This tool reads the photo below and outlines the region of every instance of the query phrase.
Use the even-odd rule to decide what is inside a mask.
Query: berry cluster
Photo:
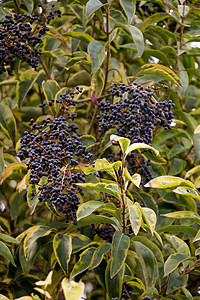
[[[4,20],[0,22],[1,27],[0,28],[0,74],[1,74],[7,71],[9,75],[12,75],[15,65],[17,57],[19,60],[27,62],[30,66],[36,69],[39,63],[39,59],[42,53],[42,49],[37,49],[36,46],[42,43],[41,37],[49,30],[45,24],[47,23],[56,16],[60,17],[62,13],[58,10],[54,10],[54,12],[50,12],[47,16],[45,15],[46,9],[43,9],[40,17],[35,14],[12,14],[6,15]]]
[[[101,114],[97,117],[99,121],[99,131],[103,134],[112,128],[116,130],[115,134],[131,139],[131,143],[145,143],[151,145],[153,138],[153,131],[156,126],[161,126],[165,129],[171,129],[171,124],[173,116],[172,109],[174,105],[171,100],[157,102],[153,95],[155,91],[149,88],[145,88],[141,85],[136,83],[126,86],[124,83],[119,86],[115,83],[111,90],[112,94],[112,102],[108,100],[106,102],[102,101],[98,104]],[[134,153],[132,153],[126,157],[132,174],[133,173],[138,170],[147,180],[151,180],[151,174],[148,169],[149,161],[143,160]],[[115,155],[111,152],[108,159],[115,160]],[[123,155],[122,154],[121,150],[118,155],[119,156]]]
[[[132,291],[128,289],[130,288],[126,286],[128,285],[127,284],[125,280],[123,283],[123,288],[121,298],[120,300],[126,300],[131,299]],[[119,298],[117,297],[115,297],[110,300],[119,300]]]
[[[101,238],[104,240],[109,240],[107,241],[112,242],[113,235],[115,231],[115,229],[110,225],[103,227],[98,226],[96,229],[93,224],[92,226],[91,224],[91,229],[93,229],[94,236],[96,234]]]
[[[93,154],[87,152],[86,146],[82,145],[80,136],[77,132],[78,127],[75,125],[67,122],[66,118],[60,115],[51,121],[50,117],[45,118],[42,125],[37,125],[32,118],[28,124],[32,126],[32,130],[30,133],[26,131],[21,139],[21,144],[18,155],[21,160],[26,160],[27,167],[30,171],[30,176],[29,183],[38,185],[38,199],[47,203],[51,206],[55,207],[64,214],[67,222],[71,220],[76,224],[76,213],[80,199],[77,193],[83,194],[82,188],[75,185],[80,182],[85,182],[85,175],[81,171],[79,165],[84,161],[89,162]],[[66,99],[66,95],[61,95],[61,99]],[[32,194],[31,196],[35,197],[36,195]]]

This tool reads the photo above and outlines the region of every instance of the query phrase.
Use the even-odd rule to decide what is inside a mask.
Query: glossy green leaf
[[[86,33],[82,32],[78,32],[70,31],[65,33],[64,32],[64,36],[69,36],[74,38],[78,38],[77,39],[87,43],[89,43],[95,39],[90,35]]]
[[[200,255],[200,246],[197,250],[196,248],[195,255],[197,255],[195,256]]]
[[[194,167],[188,171],[187,172],[185,175],[185,178],[188,178],[194,174],[200,171],[200,165]]]
[[[157,215],[158,211],[158,206],[155,200],[150,194],[142,192],[139,193],[139,194],[146,207],[151,208]]]
[[[156,215],[154,211],[152,209],[144,207],[145,208],[141,208],[143,218],[145,222],[149,228],[153,236],[155,228],[156,224]]]
[[[101,1],[97,0],[89,0],[86,5],[86,15],[88,16],[93,13],[101,7],[103,6],[103,3]]]
[[[136,5],[136,1],[134,0],[120,0],[120,3],[126,15],[128,20],[128,24],[131,24],[133,18],[135,13]]]
[[[15,143],[17,139],[17,126],[16,121],[12,112],[8,105],[4,104],[6,103],[1,102],[0,105],[0,126],[8,138],[10,139]]]
[[[190,219],[199,224],[200,224],[200,217],[197,213],[190,211],[177,211],[175,212],[169,213],[162,215],[169,218],[180,219]]]
[[[24,251],[26,259],[28,260],[29,255],[32,247],[35,242],[36,242],[38,238],[43,237],[49,235],[52,231],[53,229],[47,226],[41,225],[36,225],[34,226],[33,226],[29,229],[27,234],[24,240]]]
[[[96,139],[91,135],[82,135],[80,140],[83,145],[87,147],[89,147],[95,144],[96,143]]]
[[[82,234],[78,234],[74,233],[75,234],[70,234],[70,235],[72,238],[72,253],[78,252],[79,251],[85,248],[91,244],[92,242],[92,240],[88,237]]]
[[[121,297],[122,289],[124,273],[125,271],[125,263],[116,275],[112,278],[111,275],[111,260],[109,260],[107,264],[106,270],[105,273],[105,277],[106,289],[108,294],[111,300],[113,296],[114,297],[119,297],[119,300]]]
[[[79,260],[75,265],[71,273],[71,278],[73,278],[84,271],[88,269],[91,264],[92,259],[94,252],[96,249],[94,246],[83,251],[80,256]]]
[[[125,178],[127,182],[131,182],[136,186],[139,188],[141,180],[141,175],[136,173],[135,174],[131,176],[127,168],[124,168],[124,172],[123,175]]]
[[[165,19],[169,17],[170,16],[166,13],[156,13],[150,16],[151,17],[145,18],[145,19],[139,27],[142,31],[143,30],[147,27],[152,24],[158,23],[160,21]]]
[[[55,235],[53,242],[53,247],[55,255],[59,264],[65,273],[67,274],[68,270],[68,263],[69,263],[72,251],[72,239],[70,235],[63,235],[58,233],[58,234]]]
[[[18,241],[14,238],[13,237],[3,233],[0,233],[0,240],[1,240],[8,244],[18,244]]]
[[[80,206],[79,207],[77,211],[77,221],[78,221],[84,217],[88,216],[89,215],[98,208],[102,206],[103,204],[103,203],[96,201],[89,201],[84,203]]]
[[[155,257],[156,257],[156,259],[162,263],[164,263],[164,261],[163,256],[161,251],[156,244],[147,238],[143,236],[136,236],[131,238],[133,239],[131,240],[140,242],[147,247],[153,252]]]
[[[193,242],[199,241],[200,239],[200,230],[199,230],[194,239]]]
[[[127,197],[127,206],[128,208],[130,221],[132,229],[135,235],[137,235],[140,229],[142,222],[142,214],[138,206],[129,199]]]
[[[149,74],[158,76],[162,78],[170,81],[174,83],[179,86],[182,86],[182,84],[178,76],[169,68],[160,64],[146,64],[141,67],[140,75]]]
[[[157,230],[158,233],[167,232],[177,233],[179,232],[188,234],[192,236],[195,236],[197,234],[197,230],[191,227],[182,225],[168,225],[170,226],[165,226],[158,229]]]
[[[104,192],[108,193],[112,195],[116,198],[119,199],[120,197],[120,193],[119,188],[117,184],[108,184],[104,183],[100,182],[102,183],[88,183],[78,184],[79,186],[94,190],[95,189],[97,191]]]
[[[178,269],[174,270],[170,275],[167,289],[166,294],[168,294],[172,293],[172,292],[177,290],[186,285],[186,284],[188,280],[188,276],[190,275],[180,275],[180,273]]]
[[[14,163],[10,164],[6,169],[5,168],[2,174],[0,180],[1,185],[5,180],[6,179],[14,173],[12,172],[23,170],[27,169],[26,168],[26,164],[22,163]]]
[[[185,169],[186,165],[186,161],[178,158],[176,157],[172,159],[170,168],[169,173],[169,175],[176,175],[180,173]]]
[[[189,196],[199,201],[200,201],[200,196],[197,190],[195,190],[195,189],[183,186],[179,186],[181,187],[178,187],[174,190],[172,191],[178,194],[185,195],[185,196]]]
[[[130,144],[130,140],[126,138],[115,135],[112,134],[110,137],[110,141],[113,143],[119,142],[121,148],[123,153],[125,154]]]
[[[185,180],[181,178],[173,176],[169,176],[168,175],[164,176],[160,176],[156,178],[153,179],[146,184],[145,183],[145,187],[147,187],[163,189],[176,187],[182,185],[187,186],[193,188],[194,186],[194,184],[187,180]]]
[[[4,257],[16,267],[16,264],[15,264],[13,256],[8,247],[1,241],[0,242],[0,252],[3,257]]]
[[[29,271],[33,265],[36,257],[40,249],[40,247],[36,240],[32,247],[29,255],[28,260],[26,258],[24,252],[24,240],[20,243],[19,252],[19,256],[20,264],[24,274],[27,275]]]
[[[62,281],[62,287],[65,299],[65,300],[69,300],[74,299],[80,300],[84,292],[84,283],[80,281],[81,282],[69,281],[66,279],[68,278],[64,278]]]
[[[138,56],[142,56],[144,49],[144,38],[142,32],[136,27],[132,25],[128,25],[126,26],[129,31],[136,46],[138,52]]]
[[[105,46],[100,42],[96,40],[92,41],[91,41],[88,46],[88,51],[89,55],[92,65],[92,73],[95,74],[100,68],[104,60],[105,56]]]
[[[18,107],[22,107],[21,106],[27,95],[30,89],[31,89],[38,78],[43,72],[42,70],[39,72],[27,70],[28,71],[23,72],[19,79],[21,80],[17,83],[16,90],[16,96]]]
[[[125,235],[118,231],[117,230],[114,234],[112,244],[112,253],[111,264],[110,275],[112,279],[120,270],[123,266],[125,262],[130,244],[130,240],[128,236]]]
[[[60,89],[59,85],[58,84],[55,80],[46,80],[48,81],[43,81],[42,83],[42,87],[47,103],[54,98],[55,98],[55,97],[57,93]]]
[[[173,253],[175,254],[171,254],[167,259],[164,265],[164,276],[166,276],[175,270],[180,264],[181,263],[187,259],[188,259],[188,255],[181,253]]]
[[[95,251],[93,255],[92,262],[90,268],[91,269],[93,269],[97,267],[101,262],[103,258],[104,254],[106,254],[111,248],[111,244],[109,243],[105,243],[101,245],[95,250]]]
[[[132,144],[128,147],[126,152],[126,156],[130,153],[135,150],[144,149],[149,149],[155,152],[156,155],[159,155],[159,151],[152,147],[144,143],[135,143],[133,144]]]

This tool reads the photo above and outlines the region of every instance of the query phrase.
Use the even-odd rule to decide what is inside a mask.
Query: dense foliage
[[[198,0],[161,0],[147,1],[125,0],[85,0],[40,2],[31,0],[2,0],[0,10],[0,171],[1,175],[0,198],[0,300],[80,299],[103,300],[199,299],[200,249],[200,217],[199,212],[200,190],[200,83],[200,53],[199,49],[200,11]]]

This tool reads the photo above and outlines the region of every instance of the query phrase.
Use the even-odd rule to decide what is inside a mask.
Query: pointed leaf
[[[152,209],[148,208],[142,208],[143,214],[142,213],[144,220],[149,228],[153,236],[154,233],[154,231],[156,224],[156,215],[154,211]]]
[[[77,221],[78,221],[84,217],[85,217],[89,215],[98,208],[102,206],[103,204],[103,203],[96,201],[87,201],[89,202],[84,203],[80,206],[79,207],[77,211]]]
[[[115,135],[112,134],[110,137],[110,141],[113,143],[119,142],[121,148],[123,153],[125,154],[130,144],[130,140],[126,138],[125,138]]]
[[[92,41],[91,41],[88,46],[88,51],[92,65],[92,73],[95,74],[100,68],[104,60],[105,56],[105,46],[100,42],[96,40]]]
[[[110,271],[111,277],[112,278],[118,273],[123,266],[125,262],[130,244],[130,240],[128,236],[125,235],[118,231],[117,230],[114,234],[112,244],[112,252],[111,267]]]
[[[71,278],[73,278],[84,271],[88,269],[91,264],[92,259],[94,252],[96,249],[95,247],[91,247],[82,252],[80,256],[79,260],[75,265],[71,273]]]
[[[5,168],[2,174],[0,180],[1,185],[7,177],[8,178],[11,174],[12,176],[13,172],[18,171],[24,169],[25,171],[26,167],[27,169],[26,164],[22,163],[14,163],[10,164],[6,169]]]
[[[127,204],[129,212],[129,216],[131,224],[132,229],[135,235],[137,235],[141,226],[142,222],[142,214],[138,206],[134,203],[128,198],[127,199]]]
[[[193,242],[199,241],[200,239],[200,230],[199,230],[194,239]]]
[[[107,253],[111,248],[111,244],[109,243],[105,243],[101,245],[100,245],[95,251],[93,255],[92,262],[90,268],[91,269],[93,269],[97,267],[101,262],[105,253]]]
[[[145,187],[157,188],[162,189],[170,188],[178,186],[183,185],[194,188],[194,183],[193,185],[190,181],[174,176],[169,176],[165,175],[167,176],[160,176],[150,181],[146,184],[145,183]]]
[[[130,33],[136,46],[138,52],[138,56],[142,56],[144,49],[144,38],[142,32],[136,27],[132,25],[128,25],[126,26]]]
[[[86,15],[88,16],[93,13],[101,7],[103,6],[103,3],[101,1],[97,0],[89,0],[86,5]]]
[[[8,247],[1,241],[0,242],[0,254],[4,257],[16,267],[13,256]]]
[[[178,187],[174,190],[172,191],[178,194],[185,195],[185,196],[189,196],[199,201],[200,201],[200,196],[197,190],[195,190],[195,189],[183,186],[179,186],[181,187]]]
[[[107,264],[106,270],[105,273],[105,277],[106,289],[108,294],[111,300],[114,297],[118,297],[120,300],[121,298],[122,290],[124,274],[125,270],[125,263],[122,267],[118,273],[112,278],[111,275],[111,259],[110,259]]]
[[[120,3],[126,15],[128,20],[128,24],[131,24],[133,18],[135,13],[136,5],[136,1],[134,0],[120,0]]]
[[[171,254],[166,261],[164,265],[164,276],[166,276],[175,270],[179,265],[179,264],[187,259],[188,259],[188,255],[180,253],[173,253],[175,254]]]
[[[200,224],[200,216],[198,214],[191,211],[179,211],[170,213],[162,215],[169,218],[180,219],[190,219],[199,224]]]
[[[17,127],[15,119],[13,114],[9,106],[2,102],[0,104],[0,126],[8,138],[12,140],[14,142],[16,142],[17,138]]]
[[[28,189],[27,197],[27,201],[30,211],[30,215],[32,215],[33,214],[38,203],[39,202],[37,194],[36,186],[33,184],[31,184]],[[34,193],[34,196],[31,195],[31,193]]]
[[[72,251],[72,239],[70,235],[63,235],[58,233],[58,234],[55,235],[53,242],[53,247],[55,255],[59,264],[65,273],[69,272],[68,271],[68,263],[69,263]]]
[[[22,102],[23,102],[27,95],[30,89],[31,89],[38,78],[43,72],[43,71],[38,72],[34,71],[26,70],[28,71],[23,72],[19,79],[21,80],[17,83],[16,90],[16,95],[18,107],[21,107]]]
[[[149,149],[155,152],[156,155],[159,155],[159,151],[152,147],[144,143],[133,143],[135,144],[131,144],[128,148],[126,152],[126,156],[130,153],[135,150],[144,149]]]

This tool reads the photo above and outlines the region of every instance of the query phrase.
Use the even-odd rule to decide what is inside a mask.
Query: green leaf
[[[169,175],[176,175],[180,173],[185,169],[186,165],[186,161],[175,157],[175,158],[172,159],[170,168],[169,173]]]
[[[127,168],[124,168],[124,172],[123,175],[128,183],[130,180],[133,184],[139,188],[141,180],[141,175],[136,173],[135,174],[131,176]]]
[[[92,41],[91,41],[88,46],[88,51],[89,55],[92,65],[92,73],[95,74],[100,68],[104,60],[105,56],[105,46],[100,42],[96,40]]]
[[[17,127],[15,119],[13,114],[11,110],[8,105],[4,104],[6,103],[1,102],[0,105],[0,126],[8,138],[12,140],[15,143],[17,139]]]
[[[108,184],[104,183],[100,182],[102,183],[88,183],[78,184],[79,186],[84,187],[88,189],[94,190],[111,194],[113,196],[118,199],[120,198],[120,193],[119,188],[117,184]]]
[[[164,263],[164,261],[163,256],[161,251],[156,244],[147,238],[143,236],[135,236],[134,238],[133,236],[131,240],[140,242],[151,250],[154,254],[154,255],[159,262]]]
[[[5,168],[5,165],[3,153],[3,148],[0,148],[0,176],[1,176]]]
[[[80,206],[79,207],[77,211],[77,221],[78,221],[84,217],[88,216],[89,215],[98,208],[102,206],[103,204],[103,203],[96,201],[89,201],[84,203]]]
[[[196,248],[195,255],[197,255],[195,256],[200,255],[200,248],[198,248],[197,250]]]
[[[138,206],[134,203],[128,198],[126,198],[127,200],[127,204],[129,212],[129,216],[131,224],[132,229],[135,235],[137,235],[141,226],[142,222],[142,214]]]
[[[70,235],[72,238],[72,253],[78,252],[79,251],[85,248],[90,245],[91,245],[92,241],[90,238],[82,234],[75,234],[75,233]]]
[[[80,300],[84,292],[84,283],[80,281],[79,283],[78,283],[74,281],[68,281],[67,278],[64,278],[62,281],[62,287],[65,299],[66,300],[70,300],[75,299]]]
[[[81,42],[89,43],[94,40],[94,38],[88,34],[87,33],[79,32],[75,32],[72,31],[64,33],[64,36],[69,36],[74,38],[78,38],[76,39],[83,41]]]
[[[152,209],[148,208],[141,208],[142,213],[144,220],[149,228],[152,234],[153,236],[154,234],[154,232],[156,224],[156,214]],[[139,204],[138,205],[139,207]]]
[[[167,259],[164,265],[164,276],[166,276],[175,270],[179,265],[181,263],[189,258],[188,255],[180,253],[173,253],[175,254],[171,254]]]
[[[200,196],[197,190],[190,188],[189,187],[181,186],[182,187],[178,187],[174,190],[172,191],[178,194],[185,195],[185,196],[189,196],[199,201],[200,201]]]
[[[113,296],[114,297],[118,297],[120,300],[122,291],[123,281],[125,269],[125,263],[122,267],[118,273],[112,278],[111,275],[111,259],[110,259],[107,264],[105,274],[106,290],[111,300]]]
[[[14,238],[6,234],[0,233],[0,240],[3,240],[5,243],[10,244],[18,244],[19,242]]]
[[[200,216],[198,214],[191,211],[178,211],[170,213],[162,215],[169,218],[180,219],[190,219],[199,224],[200,224]]]
[[[29,186],[27,194],[27,201],[30,211],[30,215],[32,215],[33,214],[38,203],[39,202],[37,193],[36,186],[33,184],[29,185]],[[34,196],[31,195],[31,193],[34,193]]]
[[[95,247],[91,247],[82,252],[80,256],[79,260],[75,265],[71,273],[71,276],[69,277],[73,278],[84,271],[88,269],[91,264],[92,259],[94,252],[96,249]]]
[[[67,274],[68,270],[68,263],[69,263],[72,251],[72,239],[70,235],[63,235],[58,233],[58,234],[55,235],[53,242],[53,247],[55,255],[59,264],[65,273]]]
[[[200,239],[200,230],[199,230],[194,239],[193,242],[199,241]]]
[[[110,250],[111,246],[111,244],[109,243],[105,243],[101,245],[95,250],[95,251],[93,255],[92,262],[90,268],[91,269],[93,269],[97,267],[101,262],[105,253],[106,253]]]
[[[89,147],[95,144],[96,142],[95,136],[94,138],[92,135],[82,135],[80,141],[84,146]]]
[[[177,85],[181,87],[182,87],[181,81],[180,80],[178,76],[169,68],[165,66],[159,64],[155,64],[151,63],[153,64],[146,64],[141,67],[140,70],[139,74],[141,75],[148,74],[155,75],[163,78],[164,79],[171,81]]]
[[[19,79],[21,80],[17,83],[16,90],[16,96],[18,107],[21,107],[22,103],[26,97],[30,89],[31,89],[38,78],[43,72],[42,70],[39,72],[38,72],[31,70],[32,71],[28,70],[24,72],[23,72]]]
[[[26,167],[27,169],[26,164],[22,163],[13,163],[9,165],[3,172],[0,179],[0,183],[2,184],[5,180],[6,179],[13,174],[13,172],[22,170],[24,169],[25,171]]]
[[[20,244],[19,251],[19,256],[20,264],[24,274],[27,275],[29,271],[33,265],[36,257],[40,249],[40,247],[39,243],[35,242],[32,247],[29,255],[28,260],[26,260],[24,252],[24,242],[23,240]]]
[[[88,16],[93,13],[105,4],[101,3],[101,1],[97,0],[89,0],[86,5],[86,15]]]
[[[1,241],[0,242],[0,252],[3,257],[4,257],[16,267],[16,265],[14,261],[14,259],[12,255],[12,254],[7,246]]]
[[[145,183],[145,187],[147,187],[163,189],[176,187],[182,185],[183,185],[194,188],[194,184],[187,180],[185,180],[181,178],[173,176],[169,176],[167,175],[165,176],[160,176],[156,178],[153,179],[146,184]]]
[[[159,233],[168,232],[179,233],[179,232],[188,234],[192,236],[195,236],[197,234],[197,230],[191,227],[186,226],[182,225],[170,225],[157,229],[158,234]]]
[[[134,0],[120,0],[120,3],[126,15],[128,20],[128,24],[131,24],[133,18],[135,13],[136,5],[136,1]]]
[[[129,31],[136,46],[138,52],[138,56],[142,56],[144,49],[144,38],[142,32],[136,27],[132,25],[126,25],[126,26]]]
[[[68,87],[75,87],[77,85],[81,86],[82,85],[90,86],[91,84],[91,80],[90,76],[88,72],[84,70],[80,70],[82,71],[77,72],[71,76],[67,84]]]
[[[158,213],[158,206],[155,200],[150,194],[142,192],[139,193],[140,197],[141,196],[143,203],[144,201],[145,206],[151,208],[157,215]]]
[[[130,240],[128,236],[125,235],[118,231],[116,231],[113,236],[112,247],[112,253],[111,264],[110,275],[112,279],[120,270],[123,266],[125,262],[130,244]]]
[[[126,156],[130,153],[135,150],[144,149],[149,149],[155,152],[156,155],[159,155],[159,151],[152,147],[144,143],[134,143],[132,144],[131,144],[128,148],[126,152]]]
[[[38,238],[43,237],[49,235],[52,231],[53,229],[49,227],[42,225],[36,225],[29,228],[27,234],[24,240],[24,251],[26,259],[28,260],[29,255],[32,247],[35,242],[36,242]]]
[[[55,97],[57,93],[60,89],[60,87],[56,81],[54,80],[46,80],[48,81],[43,81],[42,83],[42,87],[47,103],[54,98],[55,98]]]
[[[177,290],[186,285],[188,281],[188,276],[190,275],[180,275],[179,270],[177,269],[175,270],[173,270],[175,271],[171,273],[169,278],[168,285],[167,289],[166,294],[169,294]]]
[[[34,5],[34,1],[32,0],[24,0],[24,2],[27,8],[29,13],[31,13],[33,9]]]
[[[115,135],[112,134],[110,137],[110,141],[113,143],[119,142],[121,149],[123,153],[124,154],[125,154],[130,144],[130,140],[126,138]]]
[[[170,16],[166,13],[156,13],[150,16],[151,17],[145,18],[145,19],[139,27],[142,31],[143,30],[147,27],[152,24],[158,23],[160,21],[165,19],[169,17]]]

